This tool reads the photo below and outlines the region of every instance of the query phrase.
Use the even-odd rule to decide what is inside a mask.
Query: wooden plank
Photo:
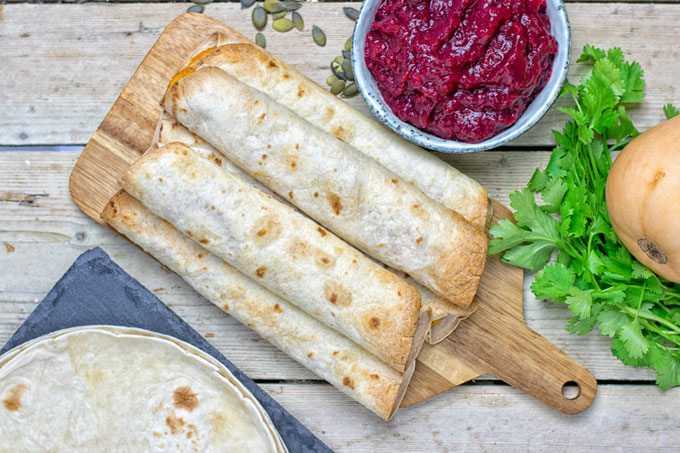
[[[123,86],[157,37],[170,20],[186,10],[187,4],[116,4],[90,3],[83,5],[5,5],[0,28],[0,39],[13,45],[0,47],[0,59],[3,63],[3,76],[0,80],[0,105],[9,107],[0,109],[0,145],[58,144],[85,143],[103,118]],[[661,106],[668,101],[680,102],[680,94],[675,87],[674,76],[680,69],[680,48],[676,47],[675,25],[680,19],[680,5],[573,3],[568,5],[574,38],[573,50],[576,55],[586,41],[604,47],[619,45],[627,55],[638,60],[647,70],[648,100],[633,111],[640,128],[644,129],[662,119]],[[342,3],[310,3],[302,8],[308,29],[300,33],[294,32],[283,35],[266,30],[270,50],[322,83],[328,75],[328,63],[339,51],[353,24],[342,15]],[[248,12],[242,11],[237,4],[220,3],[207,6],[207,13],[232,25],[252,37],[254,33]],[[553,109],[543,121],[518,141],[515,145],[549,145],[553,142],[549,131],[563,122],[565,117]],[[321,49],[312,43],[309,30],[312,24],[318,24],[327,32],[328,45]],[[350,103],[365,110],[362,100],[355,98]],[[574,69],[572,77],[580,71]]]
[[[120,265],[158,295],[202,334],[211,333],[210,341],[252,377],[260,379],[313,379],[312,375],[283,355],[200,298],[178,278],[160,270],[158,264],[127,243],[115,233],[91,221],[73,203],[68,192],[68,177],[79,153],[69,152],[7,152],[0,152],[0,302],[0,342],[5,341],[79,254],[92,247],[101,245]],[[610,355],[608,339],[595,334],[582,337],[568,335],[563,328],[569,314],[566,309],[535,300],[528,289],[528,280],[525,284],[525,318],[529,325],[593,372],[598,379],[615,380],[652,379],[650,371],[625,367]],[[447,161],[478,180],[488,188],[492,196],[506,203],[508,194],[524,185],[535,167],[546,164],[548,152],[488,152],[480,154],[446,157]],[[10,252],[1,246],[6,241],[14,250]],[[27,200],[22,203],[16,201],[18,195]],[[257,341],[258,347],[250,346]]]
[[[283,384],[262,386],[281,404],[335,451],[367,452],[424,451],[452,452],[463,451],[477,451],[511,453],[532,451],[541,452],[567,451],[573,453],[640,451],[677,451],[677,440],[680,436],[680,426],[677,422],[677,409],[680,404],[680,388],[663,393],[652,386],[628,385],[602,385],[598,390],[598,396],[590,410],[576,416],[566,416],[548,408],[514,389],[499,385],[463,385],[420,406],[401,410],[391,422],[382,422],[328,385]]]

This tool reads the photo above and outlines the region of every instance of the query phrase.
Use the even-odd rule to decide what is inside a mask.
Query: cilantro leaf
[[[663,110],[665,115],[667,119],[670,119],[680,114],[680,112],[673,104],[669,103],[668,103],[664,105]]]

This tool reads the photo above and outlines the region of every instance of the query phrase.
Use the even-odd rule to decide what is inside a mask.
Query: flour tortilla
[[[191,451],[218,452],[222,451],[279,452],[287,451],[267,414],[256,400],[224,366],[212,357],[192,346],[170,337],[138,329],[108,326],[88,326],[53,333],[18,347],[0,358],[0,451],[117,451]]]
[[[401,278],[384,269],[322,227],[234,175],[224,171],[201,157],[184,144],[173,143],[164,147],[149,151],[128,170],[123,179],[123,188],[154,212],[213,253],[272,291],[369,350],[399,371],[404,371],[422,346],[413,339],[418,338],[420,306],[420,298],[416,290]],[[422,326],[424,336],[427,326]]]
[[[157,146],[161,147],[174,142],[184,143],[189,146],[192,150],[205,159],[210,160],[224,170],[242,178],[264,192],[268,193],[282,202],[288,204],[288,202],[272,192],[233,164],[224,155],[180,124],[172,117],[164,112],[158,124],[155,142]],[[430,308],[432,312],[432,322],[431,329],[427,332],[426,339],[429,344],[435,344],[441,341],[453,332],[460,322],[476,310],[478,304],[474,302],[468,308],[461,308],[440,297],[405,274],[401,274],[403,278],[417,290],[421,298],[421,306]]]
[[[153,214],[138,201],[124,192],[120,192],[108,203],[102,218],[115,229],[179,275],[198,292],[215,305],[247,326],[302,365],[384,419],[388,419],[397,411],[413,372],[414,364],[403,374],[398,372],[361,347],[247,277],[185,236],[169,223]]]
[[[218,149],[236,165],[318,222],[361,250],[393,268],[405,272],[440,296],[463,308],[468,307],[473,301],[485,264],[487,241],[485,233],[468,222],[457,213],[437,203],[369,157],[312,125],[288,109],[215,67],[203,67],[178,79],[165,96],[165,110],[176,118],[180,123]]]
[[[404,140],[373,119],[364,115],[324,89],[298,71],[251,42],[224,36],[216,35],[210,39],[210,43],[202,46],[191,60],[193,69],[210,66],[216,67],[232,75],[240,81],[265,94],[293,111],[314,125],[335,136],[377,161],[404,180],[412,184],[432,199],[459,213],[479,228],[485,228],[490,220],[492,205],[485,189],[477,182],[436,157],[432,154]]]

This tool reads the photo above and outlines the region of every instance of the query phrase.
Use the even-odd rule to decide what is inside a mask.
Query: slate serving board
[[[332,452],[327,446],[227,359],[206,340],[154,295],[115,263],[110,258],[101,248],[95,248],[81,255],[24,322],[0,351],[0,355],[21,344],[40,336],[66,328],[89,325],[114,325],[140,328],[172,336],[195,346],[216,358],[230,370],[258,400],[269,415],[290,452]]]

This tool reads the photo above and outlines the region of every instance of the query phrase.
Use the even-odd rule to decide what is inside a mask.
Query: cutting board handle
[[[465,351],[464,356],[469,362],[556,409],[567,414],[577,414],[588,408],[596,395],[597,383],[591,373],[545,338],[527,326],[524,321],[511,314],[509,306],[507,312],[478,313],[467,320],[465,328],[475,335],[454,335],[451,339],[456,345],[456,351]],[[564,394],[565,386],[578,385],[577,395]],[[486,310],[480,306],[481,312]]]

